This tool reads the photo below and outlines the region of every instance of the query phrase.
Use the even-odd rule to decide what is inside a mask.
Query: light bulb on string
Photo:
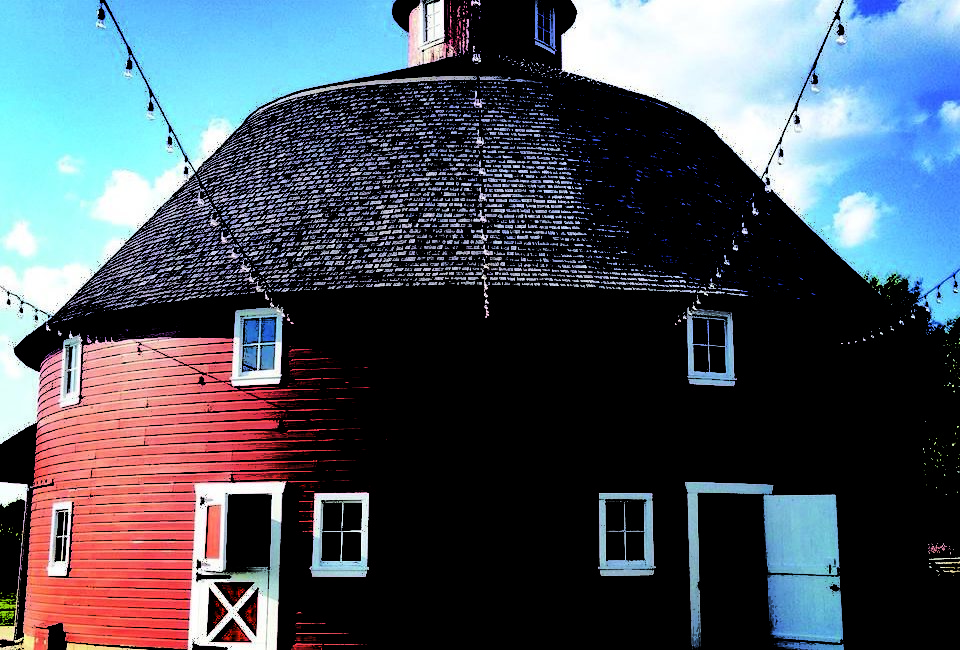
[[[168,126],[168,133],[166,149],[167,153],[173,153],[174,151],[172,131]]]
[[[764,178],[764,188],[765,192],[769,193],[772,192],[771,180],[769,176],[770,175],[765,175]]]
[[[793,121],[794,127],[794,133],[802,133],[802,126],[800,121],[799,114],[795,113]]]
[[[204,193],[202,189],[200,189],[199,191],[198,189],[197,201],[197,205],[202,207],[203,206],[205,202],[204,197]]]
[[[185,155],[184,158],[184,170],[183,172],[185,179],[189,174],[188,159]]]
[[[754,202],[752,202],[752,208],[751,212],[754,217],[759,216],[759,211]],[[769,183],[769,178],[767,175],[767,183]]]
[[[938,288],[936,297],[936,301],[938,304],[942,304],[942,297],[940,289]]]
[[[954,276],[953,294],[954,293],[960,293],[960,285],[957,280],[956,276]]]
[[[105,29],[105,25],[103,21],[105,20],[105,12],[102,2],[98,9],[96,25],[96,28],[101,29]]]
[[[782,147],[780,147],[778,153],[778,158],[777,163],[782,166],[783,164],[784,155],[784,151]]]
[[[128,47],[128,57],[123,75],[126,78],[132,78],[133,63],[132,58],[132,50]]]
[[[211,216],[210,220],[209,222],[211,227],[216,228],[220,227],[220,221],[215,217],[217,216]]]
[[[745,225],[745,222],[742,222],[741,230],[741,234],[743,235],[747,235],[750,233]]]
[[[152,93],[148,101],[148,105],[146,113],[146,118],[151,121],[155,120],[154,108],[153,97]]]
[[[733,241],[731,249],[733,252],[737,252],[739,249],[739,247],[735,239]]]
[[[724,256],[724,260],[723,264],[726,266],[730,266],[730,262],[726,254]]]
[[[842,23],[838,23],[837,36],[836,43],[839,45],[846,45],[847,41],[845,34],[845,29]]]
[[[811,83],[810,88],[813,93],[819,93],[821,89],[820,90],[819,83],[819,79],[817,73],[813,72],[812,79]]]

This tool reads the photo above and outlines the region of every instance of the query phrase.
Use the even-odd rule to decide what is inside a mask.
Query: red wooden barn
[[[561,71],[561,39],[577,15],[571,0],[483,1],[458,0],[396,0],[392,15],[409,36],[410,68],[283,96],[255,111],[198,171],[209,197],[190,179],[51,320],[15,348],[24,363],[40,372],[24,631],[27,646],[166,648],[509,647],[743,647],[858,647],[899,634],[904,592],[887,567],[908,563],[909,472],[899,443],[875,444],[900,421],[890,409],[837,408],[872,399],[876,387],[901,370],[878,330],[882,309],[868,287],[702,121],[655,99]],[[872,347],[839,344],[875,334]]]

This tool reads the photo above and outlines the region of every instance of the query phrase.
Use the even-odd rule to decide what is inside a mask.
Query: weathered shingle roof
[[[473,68],[467,60],[450,60],[288,95],[255,111],[198,171],[214,202],[273,293],[388,286],[479,285],[483,253],[478,212],[478,122],[482,120],[490,284],[650,290],[687,290],[716,269],[761,182],[702,121],[657,100],[557,70],[500,59]],[[54,317],[55,322],[145,305],[254,293],[210,223],[211,208],[198,206],[196,178],[187,182]],[[777,199],[760,191],[763,214],[749,225],[753,231],[740,246],[751,262],[732,265],[721,290],[736,294],[762,288],[814,293],[807,270],[827,264],[831,270],[846,266]],[[478,68],[482,111],[474,107]]]

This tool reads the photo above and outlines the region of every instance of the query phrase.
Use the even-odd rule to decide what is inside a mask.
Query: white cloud
[[[201,135],[200,152],[200,162],[204,161],[218,149],[229,136],[232,133],[233,129],[229,121],[223,118],[214,118],[209,122],[207,127]]]
[[[122,238],[113,238],[107,241],[102,250],[101,255],[101,261],[104,262],[113,256],[122,246],[126,240]]]
[[[22,363],[15,355],[13,349],[14,342],[7,335],[0,335],[0,375],[10,379],[17,379],[22,376],[24,367]]]
[[[31,257],[37,252],[37,243],[36,239],[29,229],[29,223],[25,221],[18,221],[14,225],[10,232],[3,238],[3,244],[6,249],[15,251],[24,257]]]
[[[94,218],[117,225],[138,227],[146,221],[176,190],[182,182],[182,170],[178,165],[159,176],[152,183],[135,172],[127,170],[115,170],[108,181],[101,196],[95,200],[91,211]]]
[[[69,155],[63,155],[57,162],[57,167],[61,174],[77,174],[80,170],[81,161]]]
[[[943,103],[938,113],[942,123],[946,127],[952,129],[960,129],[960,103],[950,100]]]
[[[842,199],[839,204],[838,210],[833,217],[833,227],[841,245],[845,247],[852,247],[857,246],[876,236],[875,226],[882,213],[888,210],[877,197],[868,195],[864,192],[857,192]]]
[[[21,295],[28,296],[30,301],[42,310],[53,313],[67,301],[83,284],[91,275],[90,269],[80,264],[69,264],[59,268],[39,266],[29,267],[19,274],[10,266],[0,266],[0,284]],[[10,306],[16,309],[20,305],[14,304]],[[3,303],[2,308],[8,308]]]

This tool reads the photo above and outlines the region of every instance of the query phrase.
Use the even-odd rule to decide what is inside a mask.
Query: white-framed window
[[[445,0],[422,0],[421,11],[422,19],[421,23],[422,29],[422,41],[424,45],[433,44],[443,40],[444,36],[444,4]]]
[[[554,9],[550,0],[535,0],[535,40],[536,44],[549,50],[552,52],[556,52],[555,19],[555,14]]]
[[[71,543],[72,513],[72,502],[54,502],[52,510],[50,541],[47,571],[48,576],[64,577],[68,575]]]
[[[275,309],[266,308],[236,311],[233,357],[233,373],[231,379],[234,386],[279,384],[281,377],[282,328],[283,319]]]
[[[652,493],[599,493],[599,568],[602,576],[631,576],[654,575],[654,559],[652,501]]]
[[[311,570],[313,577],[336,576],[348,576],[361,577],[367,575],[368,565],[367,559],[368,539],[369,493],[316,493],[314,501],[313,557]]]
[[[66,406],[78,404],[80,397],[81,363],[82,343],[78,336],[64,341],[62,350],[61,369],[61,377],[60,406]]]
[[[732,386],[735,382],[734,365],[733,327],[732,313],[726,312],[699,310],[687,318],[688,377],[691,384]]]

